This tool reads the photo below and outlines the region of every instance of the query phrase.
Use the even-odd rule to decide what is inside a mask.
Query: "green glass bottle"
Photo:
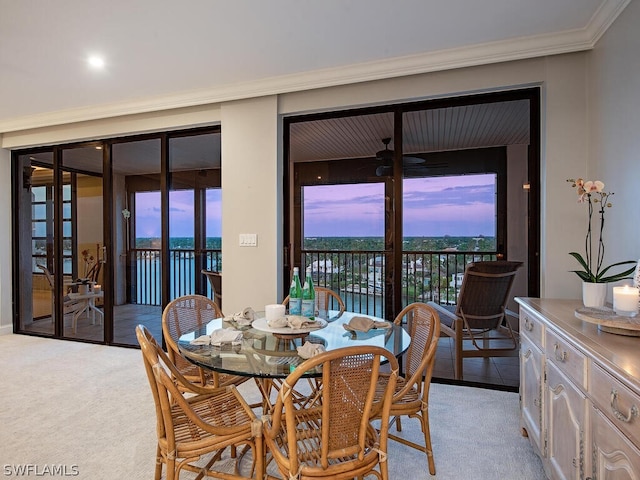
[[[290,286],[289,295],[289,301],[288,306],[290,315],[301,315],[302,297],[302,289],[299,274],[299,268],[294,266],[292,282]]]
[[[306,272],[305,282],[302,288],[302,305],[301,309],[302,311],[301,316],[307,317],[311,319],[315,319],[315,291],[313,282],[311,274],[311,268],[309,267]]]

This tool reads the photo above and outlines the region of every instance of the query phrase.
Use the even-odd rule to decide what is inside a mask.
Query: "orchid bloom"
[[[604,254],[604,246],[603,235],[605,210],[613,205],[608,201],[614,192],[604,192],[604,183],[600,181],[585,181],[581,178],[576,179],[566,179],[577,190],[578,198],[578,203],[588,203],[588,213],[587,232],[585,238],[585,256],[577,252],[569,252],[576,259],[584,270],[573,270],[584,282],[599,283],[607,283],[629,278],[634,269],[632,268],[617,274],[612,274],[608,271],[613,267],[618,267],[625,264],[636,263],[632,261],[619,262],[608,266],[603,266]],[[595,255],[593,251],[592,238],[592,217],[595,212],[599,218],[599,225],[596,225],[598,236]],[[598,205],[595,210],[593,205]]]
[[[585,181],[580,178],[574,182],[574,186],[577,187],[578,199],[578,203],[583,203],[587,201],[590,194],[595,193],[599,193],[603,192],[604,187],[604,183],[600,181]]]
[[[598,192],[602,192],[604,188],[604,183],[600,181],[588,181],[584,183],[584,190],[589,193]]]

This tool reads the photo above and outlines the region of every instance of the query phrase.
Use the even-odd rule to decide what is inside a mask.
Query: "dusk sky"
[[[405,236],[495,236],[496,208],[495,175],[490,174],[447,177],[404,179],[404,219],[403,230]],[[304,237],[327,236],[384,236],[384,183],[370,184],[316,186],[304,187]],[[137,193],[136,200],[136,237],[160,237],[160,196],[158,192]],[[170,193],[170,237],[193,237],[193,191],[175,191]],[[207,237],[221,237],[221,192],[218,188],[207,191]]]
[[[404,180],[404,217],[403,230],[404,236],[458,236],[495,235],[496,209],[495,176],[486,174],[449,177],[417,178]],[[384,184],[366,184],[304,187],[304,237],[327,236],[384,236]]]
[[[194,222],[193,191],[170,191],[170,206],[169,210],[170,220],[170,237],[192,237],[194,233]],[[160,230],[161,226],[160,197],[160,192],[146,192],[136,194],[136,236],[154,238],[161,236]],[[208,237],[221,237],[221,189],[209,189],[206,194],[207,202],[207,210],[206,229]]]

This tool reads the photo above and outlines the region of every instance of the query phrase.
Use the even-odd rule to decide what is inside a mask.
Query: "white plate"
[[[272,333],[285,334],[294,334],[307,333],[315,331],[323,328],[327,326],[327,322],[322,319],[316,319],[315,321],[316,325],[311,326],[298,329],[288,327],[284,327],[274,328],[269,326],[267,322],[266,318],[262,317],[257,319],[252,322],[252,327],[258,330]]]

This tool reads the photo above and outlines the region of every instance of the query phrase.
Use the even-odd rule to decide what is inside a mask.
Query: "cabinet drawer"
[[[521,334],[525,334],[529,338],[532,343],[542,350],[542,344],[544,328],[543,324],[539,318],[526,308],[520,308],[520,326],[519,330]]]
[[[563,338],[558,335],[553,330],[547,329],[545,335],[545,352],[547,359],[551,361],[562,371],[569,376],[576,385],[586,391],[587,385],[587,360],[584,354]]]
[[[592,468],[593,478],[601,479],[614,478],[630,478],[630,472],[636,479],[640,469],[640,452],[636,446],[632,444],[626,436],[622,433],[605,417],[601,411],[595,408],[592,413]]]
[[[640,442],[640,397],[621,382],[609,374],[598,364],[593,362],[590,377],[591,397],[595,405],[622,431],[638,446]]]

